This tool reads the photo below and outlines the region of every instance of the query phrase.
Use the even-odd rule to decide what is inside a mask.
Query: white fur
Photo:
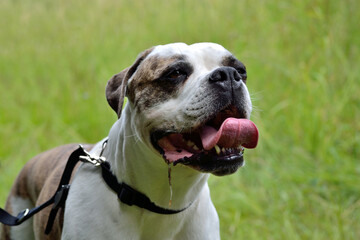
[[[171,178],[173,194],[171,209],[181,209],[191,206],[181,213],[170,215],[163,215],[155,213],[133,206],[128,206],[119,202],[115,193],[107,187],[102,178],[100,169],[83,163],[79,169],[72,184],[66,204],[64,226],[62,236],[62,240],[121,239],[159,239],[189,239],[193,240],[202,239],[220,239],[218,216],[210,198],[209,188],[207,184],[208,174],[201,173],[180,164],[172,168]],[[146,128],[147,124],[157,125],[162,121],[161,116],[168,113],[167,109],[172,109],[173,116],[166,117],[176,119],[179,124],[185,124],[181,114],[175,114],[184,110],[184,106],[189,105],[189,98],[195,89],[199,89],[205,76],[221,65],[222,57],[231,54],[220,45],[207,43],[196,44],[188,46],[181,43],[155,47],[150,55],[171,56],[175,54],[185,54],[195,70],[178,97],[163,103],[151,109],[146,113],[137,113],[129,101],[125,106],[120,119],[114,124],[110,131],[107,146],[103,154],[111,165],[112,170],[120,182],[124,182],[147,195],[156,205],[169,209],[170,191],[168,181],[168,166],[157,151],[152,146],[149,140],[149,128]],[[251,102],[245,86],[245,95],[248,100],[247,112],[251,113]],[[101,141],[92,152],[99,154],[102,145]]]

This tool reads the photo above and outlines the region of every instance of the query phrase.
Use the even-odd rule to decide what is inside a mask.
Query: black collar
[[[163,208],[158,206],[154,203],[144,194],[136,190],[125,183],[119,183],[115,175],[111,172],[109,163],[104,161],[101,165],[102,171],[102,175],[104,180],[111,189],[117,194],[118,198],[121,202],[126,204],[130,206],[134,205],[138,207],[143,208],[152,212],[160,214],[175,214],[183,211],[187,209],[187,207],[183,209],[179,210],[175,210]]]
[[[179,213],[187,209],[188,207],[178,210],[167,209],[162,207],[158,206],[154,203],[144,194],[138,191],[125,183],[119,183],[115,175],[111,171],[111,167],[109,163],[105,159],[102,154],[107,144],[107,139],[104,143],[99,157],[95,157],[91,155],[85,150],[80,146],[84,152],[80,157],[81,160],[85,162],[89,162],[96,166],[100,166],[102,170],[102,176],[104,180],[109,187],[111,189],[117,194],[118,198],[121,202],[130,206],[134,205],[141,208],[148,210],[155,213],[162,214],[174,214]]]

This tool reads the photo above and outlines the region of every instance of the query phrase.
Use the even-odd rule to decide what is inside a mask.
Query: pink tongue
[[[258,140],[258,130],[256,126],[251,120],[245,119],[227,118],[222,124],[218,131],[214,128],[210,126],[206,126],[201,130],[200,134],[203,146],[205,150],[210,150],[216,145],[226,148],[236,148],[240,146],[240,145],[247,148],[255,148],[257,144]]]

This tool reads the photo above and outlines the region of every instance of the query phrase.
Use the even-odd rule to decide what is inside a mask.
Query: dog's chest
[[[218,239],[219,234],[216,226],[218,224],[216,211],[208,197],[208,187],[203,189],[197,201],[191,205],[191,207],[183,212],[173,215],[163,215],[150,212],[139,208],[135,206],[129,206],[122,204],[118,201],[117,196],[102,182],[100,171],[95,170],[89,166],[82,166],[73,182],[66,205],[64,226],[62,239],[106,239],[110,240],[121,239]]]

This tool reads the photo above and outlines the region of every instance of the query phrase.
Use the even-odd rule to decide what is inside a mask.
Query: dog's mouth
[[[258,141],[258,131],[256,125],[251,121],[244,118],[234,106],[230,106],[216,114],[195,129],[179,133],[160,131],[154,131],[151,135],[151,140],[154,147],[160,152],[167,163],[175,165],[180,164],[189,166],[199,171],[204,172],[212,173],[219,176],[233,173],[245,163],[243,158],[244,148],[255,148]]]

